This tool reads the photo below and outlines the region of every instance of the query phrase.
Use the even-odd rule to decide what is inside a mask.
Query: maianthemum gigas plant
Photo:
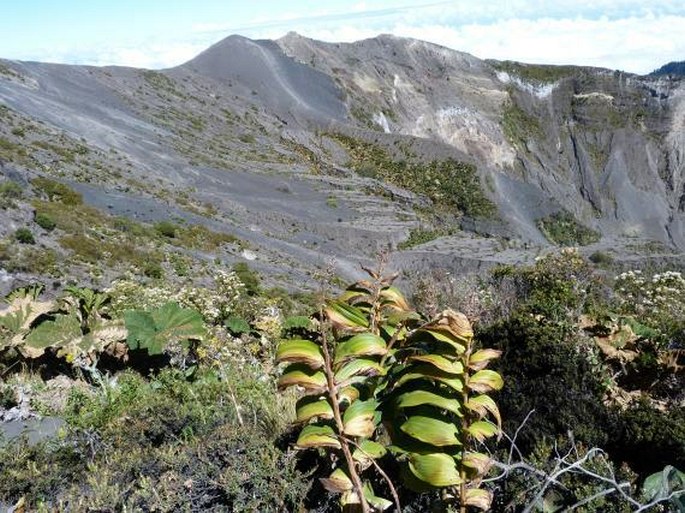
[[[378,461],[389,453],[397,460],[403,484],[414,491],[441,490],[441,499],[447,506],[456,507],[463,513],[471,506],[488,510],[492,500],[491,492],[479,487],[491,464],[489,456],[474,450],[478,443],[501,432],[499,408],[488,393],[504,386],[501,376],[485,367],[501,353],[491,349],[474,349],[472,328],[465,315],[447,309],[431,319],[427,319],[411,308],[399,290],[392,284],[396,276],[385,277],[379,272],[366,270],[370,278],[351,285],[338,298],[326,300],[314,320],[316,328],[306,336],[285,340],[277,348],[277,361],[285,366],[278,383],[281,389],[296,386],[305,392],[296,405],[296,423],[302,425],[295,446],[299,449],[315,448],[330,452],[336,463],[331,476],[320,480],[328,491],[339,494],[343,511],[383,511],[393,506],[401,512],[396,488]],[[393,500],[377,496],[368,477],[376,471],[388,484]]]

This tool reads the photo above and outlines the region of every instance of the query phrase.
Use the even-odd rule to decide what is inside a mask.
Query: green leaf
[[[243,318],[238,316],[230,316],[225,320],[224,324],[227,329],[234,335],[239,335],[249,333],[251,330],[249,323]]]
[[[25,344],[31,357],[37,357],[41,355],[45,349],[52,347],[57,348],[67,345],[82,337],[80,320],[74,315],[57,315],[54,321],[46,321],[42,322],[25,337]]]
[[[295,447],[301,449],[319,447],[330,447],[338,449],[341,447],[340,443],[335,434],[334,430],[329,426],[321,426],[310,424],[303,428],[296,442]]]
[[[401,394],[397,399],[396,405],[400,408],[405,408],[418,406],[428,404],[444,410],[452,411],[454,413],[461,416],[460,402],[455,399],[451,399],[428,391],[420,390],[415,390]]]
[[[435,487],[455,486],[462,482],[458,472],[455,460],[449,455],[442,453],[418,454],[413,453],[409,457],[409,467],[412,473],[419,479]]]
[[[465,343],[459,338],[449,333],[444,333],[440,331],[436,330],[426,329],[420,329],[419,332],[424,332],[429,334],[435,339],[441,342],[447,343],[455,349],[458,354],[460,354],[464,352],[466,348]]]
[[[384,370],[378,363],[373,360],[365,359],[356,359],[344,365],[335,374],[335,380],[337,384],[344,384],[352,378],[356,376],[375,376],[384,374]]]
[[[326,399],[314,396],[305,396],[297,401],[296,406],[296,422],[306,422],[313,418],[328,419],[332,419],[334,416],[333,410],[330,404]]]
[[[360,309],[340,301],[330,301],[324,309],[326,315],[335,328],[344,330],[359,331],[368,328],[368,321],[365,315]]]
[[[402,373],[395,385],[399,386],[407,382],[418,379],[427,379],[434,382],[439,382],[444,384],[459,392],[463,391],[463,383],[462,378],[449,373],[444,372],[432,365],[422,364],[409,366],[406,372]]]
[[[312,328],[312,321],[310,317],[304,316],[290,316],[285,319],[283,325],[283,329],[286,331],[294,329],[304,329],[308,330]]]
[[[403,432],[418,440],[438,447],[456,445],[462,445],[457,436],[458,432],[454,424],[433,418],[422,416],[412,416],[403,423],[400,428]]]
[[[662,471],[649,475],[645,480],[642,490],[643,494],[647,500],[651,501],[669,496],[673,492],[681,491],[685,492],[685,473],[668,464]],[[678,510],[681,513],[685,513],[685,493],[671,497],[671,502]]]
[[[370,440],[362,440],[352,454],[354,460],[364,464],[370,459],[381,459],[387,452],[386,448],[380,443]]]
[[[334,363],[336,365],[348,359],[361,356],[381,356],[387,354],[387,347],[385,341],[381,338],[371,333],[360,333],[341,343],[336,347]]]
[[[499,410],[494,400],[485,394],[484,394],[471,398],[467,402],[466,407],[475,412],[482,418],[489,412],[496,419],[498,428],[501,428],[501,418]]]
[[[378,401],[374,399],[370,399],[365,401],[357,400],[352,403],[346,410],[343,415],[344,434],[351,436],[363,437],[366,438],[371,436],[375,430],[374,416],[378,405]]]
[[[428,363],[445,372],[453,374],[462,374],[464,369],[462,363],[457,361],[453,361],[443,356],[435,354],[428,354],[424,355],[419,355],[411,356],[408,360],[415,361],[419,361]]]
[[[383,511],[392,506],[393,504],[392,502],[386,499],[376,496],[369,482],[365,482],[362,487],[362,492],[368,504],[372,506],[375,510],[379,511]]]
[[[320,481],[327,490],[332,493],[342,493],[353,489],[353,484],[351,479],[343,469],[339,467],[333,471],[329,478],[320,478]]]
[[[481,442],[490,437],[497,435],[499,431],[498,427],[492,423],[488,421],[476,421],[467,428],[467,432],[475,439]]]
[[[311,393],[326,390],[327,382],[325,374],[321,371],[316,371],[304,364],[295,363],[285,368],[281,376],[278,380],[277,385],[280,390],[295,385],[300,386]]]
[[[205,333],[201,314],[193,310],[181,308],[178,304],[170,302],[155,310],[149,312],[133,310],[125,312],[124,317],[128,332],[127,343],[131,349],[146,349],[150,355],[162,353],[165,346],[173,342],[185,342],[191,339],[203,340]]]
[[[495,390],[500,390],[503,386],[503,379],[497,372],[485,369],[487,370],[480,370],[468,378],[467,385],[472,390],[479,393],[486,393]]]
[[[276,360],[278,363],[289,362],[303,363],[314,369],[322,368],[324,361],[324,357],[321,347],[317,344],[309,340],[294,339],[281,342],[278,346],[276,354]]]

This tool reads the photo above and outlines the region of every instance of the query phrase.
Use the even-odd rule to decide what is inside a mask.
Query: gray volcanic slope
[[[321,122],[342,121],[346,113],[346,109],[341,97],[341,93],[329,76],[287,57],[273,41],[255,41],[239,36],[233,35],[214,45],[187,63],[182,66],[196,73],[219,80],[224,83],[235,83],[240,94],[259,96],[261,104],[271,112],[283,116],[292,116]]]
[[[278,41],[255,41],[232,35],[181,66],[164,71],[0,61],[0,173],[26,187],[29,179],[46,175],[68,183],[83,194],[85,201],[106,212],[148,222],[170,218],[230,233],[245,242],[242,248],[222,248],[217,255],[199,255],[227,263],[245,258],[277,284],[311,283],[313,270],[332,264],[344,278],[358,276],[358,263],[371,261],[379,250],[390,250],[392,266],[409,272],[437,266],[457,271],[475,271],[499,263],[523,262],[555,247],[548,228],[562,215],[561,231],[584,227],[593,234],[583,252],[606,251],[629,266],[642,259],[678,262],[685,247],[685,82],[679,77],[641,77],[603,69],[543,66],[489,61],[420,41],[385,36],[350,44],[323,43],[291,34]],[[29,205],[0,211],[0,242],[31,219]],[[448,159],[462,163],[459,187],[443,183],[442,176],[421,180],[422,167],[437,169]],[[40,242],[67,255],[56,235],[44,233]],[[477,211],[467,205],[471,197],[492,202],[494,209]],[[443,188],[464,202],[446,208]]]

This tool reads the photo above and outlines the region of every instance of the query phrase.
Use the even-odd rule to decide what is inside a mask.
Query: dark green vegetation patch
[[[577,222],[575,218],[569,213],[565,211],[561,211],[538,220],[536,224],[538,228],[549,241],[560,246],[583,246],[594,243],[600,240],[600,234],[594,230],[586,227]]]
[[[329,135],[348,150],[351,159],[350,167],[362,176],[379,179],[425,196],[432,200],[436,209],[442,209],[475,217],[493,217],[496,213],[496,206],[485,196],[474,165],[452,159],[417,162],[410,160],[396,160],[385,150],[377,145],[342,134]]]

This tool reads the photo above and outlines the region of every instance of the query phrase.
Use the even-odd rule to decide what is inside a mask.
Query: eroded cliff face
[[[584,225],[600,232],[607,240],[617,241],[639,237],[651,238],[682,249],[685,245],[684,218],[685,85],[681,79],[665,77],[640,77],[616,71],[568,66],[537,66],[506,62],[482,61],[471,56],[423,42],[387,36],[351,44],[326,44],[291,34],[277,41],[286,53],[334,77],[346,93],[352,115],[386,133],[409,135],[447,144],[476,161],[485,185],[502,213],[521,237],[541,244],[545,239],[536,227],[536,221],[564,209]]]

